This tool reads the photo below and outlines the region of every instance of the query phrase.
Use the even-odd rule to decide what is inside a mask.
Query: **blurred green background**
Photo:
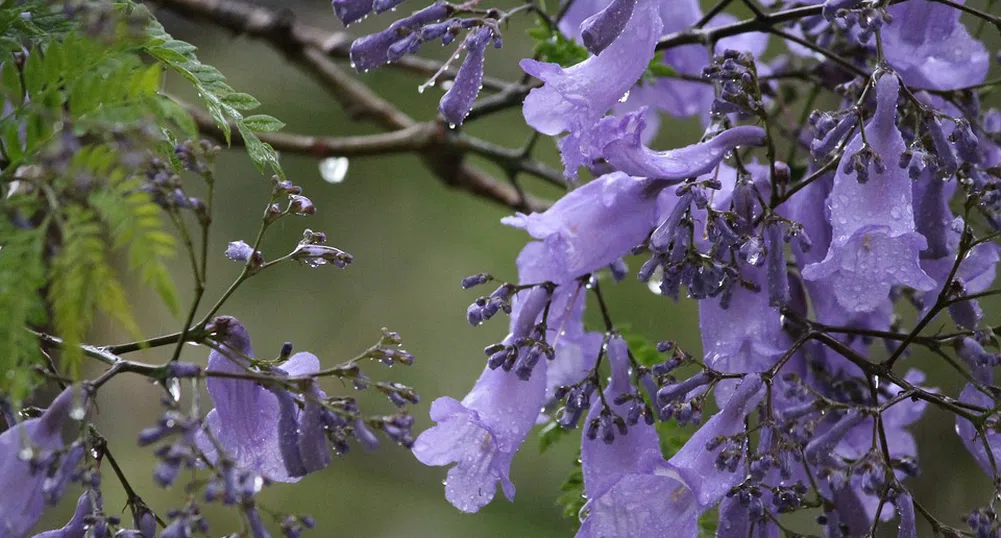
[[[446,188],[412,156],[352,159],[344,183],[330,185],[321,179],[316,160],[287,154],[282,160],[288,175],[319,207],[316,217],[283,220],[267,234],[262,251],[268,259],[291,251],[305,227],[326,232],[332,244],[355,255],[355,262],[346,270],[288,265],[268,270],[247,282],[221,311],[244,321],[259,356],[275,355],[285,340],[316,354],[327,367],[351,357],[377,341],[382,326],[399,332],[417,361],[411,368],[369,366],[370,376],[402,382],[417,388],[424,400],[415,408],[420,432],[428,426],[427,409],[432,399],[444,395],[462,398],[484,366],[483,347],[500,339],[507,330],[504,318],[474,329],[465,322],[465,308],[482,290],[462,291],[457,284],[463,276],[482,271],[513,280],[515,256],[526,241],[525,233],[499,225],[507,210]],[[260,498],[273,511],[310,513],[319,521],[314,536],[359,537],[536,537],[573,535],[554,502],[576,452],[572,437],[540,456],[538,434],[532,434],[515,461],[511,476],[518,489],[513,504],[500,497],[476,515],[461,514],[445,501],[442,484],[446,469],[423,467],[404,449],[387,444],[373,453],[358,449],[296,485],[279,484],[267,489]],[[327,93],[266,45],[157,12],[169,32],[200,47],[200,59],[221,69],[235,89],[251,93],[265,104],[260,110],[284,120],[290,132],[337,136],[378,132],[372,127],[351,122]],[[965,452],[954,433],[952,418],[931,407],[916,430],[924,474],[914,482],[916,497],[944,519],[957,524],[960,512],[989,501],[989,483]],[[153,423],[160,413],[156,387],[121,375],[100,394],[98,424],[140,495],[158,512],[180,505],[185,495],[179,486],[166,492],[152,485],[153,451],[135,446],[136,431]],[[210,305],[241,269],[222,255],[229,240],[253,241],[271,182],[257,172],[241,150],[231,150],[219,157],[217,198],[207,301]],[[651,294],[643,284],[629,280],[606,290],[613,319],[652,339],[673,338],[694,354],[700,350],[695,304],[689,301],[674,302]],[[362,76],[363,80],[417,119],[432,119],[441,92],[437,87],[418,94],[420,79],[388,68]],[[511,81],[521,75],[515,61],[531,54],[525,17],[515,17],[505,36],[505,49],[488,51],[488,74]],[[467,131],[511,148],[522,144],[529,133],[517,108],[471,125]],[[180,324],[158,306],[153,294],[136,288],[133,303],[148,336],[175,331]],[[261,4],[293,10],[300,21],[332,30],[343,29],[326,2],[270,0]],[[695,141],[702,132],[695,123],[664,120],[659,148]],[[934,360],[918,356],[907,360],[927,368],[931,384],[955,395],[961,381]],[[104,481],[107,512],[114,513],[124,505],[124,496],[108,469]],[[240,528],[228,513],[209,512],[213,536]],[[70,494],[65,503],[49,512],[40,528],[59,526],[73,508]],[[375,16],[351,29],[357,36],[384,27],[393,15]],[[110,326],[99,327],[94,343],[118,342],[130,339]],[[188,267],[183,257],[174,264],[178,289],[190,294]],[[555,167],[559,163],[551,140],[540,142],[538,155]],[[528,190],[553,199],[558,193],[530,179],[523,179]],[[204,364],[207,349],[187,346],[183,359]],[[141,359],[156,363],[169,357],[169,349],[147,351]],[[390,411],[388,402],[367,398],[368,409]],[[187,95],[175,79],[168,89]],[[328,385],[328,392],[351,390]]]

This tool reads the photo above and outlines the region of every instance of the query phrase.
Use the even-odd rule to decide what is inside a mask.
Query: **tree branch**
[[[153,3],[188,19],[207,22],[228,30],[238,35],[243,35],[277,44],[279,49],[287,51],[310,47],[320,51],[330,58],[349,60],[350,45],[356,37],[345,31],[333,32],[296,22],[293,12],[287,9],[275,10],[237,0],[152,0]],[[439,62],[415,56],[406,56],[388,66],[428,78],[436,73],[443,65]],[[508,82],[484,76],[483,87],[488,90],[500,91],[508,86]],[[445,80],[454,78],[457,70],[449,67],[440,77]]]
[[[506,168],[513,167],[516,171],[531,174],[553,184],[564,185],[558,173],[533,160],[517,158],[512,150],[493,147],[480,140],[462,135],[448,133],[440,122],[413,123],[407,127],[386,133],[366,136],[331,137],[301,135],[286,133],[257,133],[261,140],[272,145],[277,151],[319,158],[337,156],[354,157],[403,153],[417,153],[427,161],[434,159],[434,154],[444,148],[461,155],[471,151]],[[457,171],[448,172],[429,164],[431,168],[445,184],[517,210],[528,211],[544,211],[550,203],[527,195],[523,200],[516,188],[498,181],[478,169],[462,164]],[[218,141],[225,141],[222,132],[206,112],[191,106],[187,106],[201,133]],[[243,140],[234,126],[231,139],[233,144],[242,145]]]

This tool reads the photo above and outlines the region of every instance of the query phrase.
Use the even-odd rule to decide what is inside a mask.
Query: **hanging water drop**
[[[165,383],[167,390],[171,397],[175,402],[180,400],[181,394],[181,389],[179,381],[177,378],[168,378]]]
[[[320,174],[325,181],[331,184],[336,184],[344,181],[349,165],[349,161],[347,157],[331,157],[321,161],[319,165]]]

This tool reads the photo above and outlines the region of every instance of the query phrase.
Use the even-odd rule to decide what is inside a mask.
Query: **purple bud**
[[[596,55],[600,53],[620,35],[632,15],[636,0],[612,0],[605,8],[584,20],[579,27],[584,45],[589,52]]]
[[[383,31],[372,34],[357,39],[351,44],[350,55],[352,65],[356,70],[364,72],[390,62],[388,56],[389,48],[403,36],[417,31],[425,25],[443,20],[450,14],[451,8],[443,2],[436,3],[395,22]]]
[[[300,243],[292,254],[292,258],[301,261],[312,267],[317,267],[329,264],[343,269],[353,261],[353,256],[336,248],[324,245],[304,244]]]
[[[246,262],[254,252],[253,248],[242,240],[230,242],[225,252],[225,256],[229,259],[238,262]]]
[[[303,216],[314,215],[316,212],[316,208],[310,199],[304,196],[298,195],[291,195],[290,198],[289,211],[296,215]]]
[[[461,284],[462,289],[468,289],[485,283],[493,280],[492,274],[484,273],[481,273],[469,276],[462,279]]]
[[[946,136],[943,131],[941,122],[934,116],[925,120],[924,124],[931,138],[936,156],[940,164],[940,169],[945,176],[952,176],[958,170],[958,164],[951,144],[949,144]]]
[[[629,269],[627,263],[623,258],[620,258],[609,265],[609,269],[615,282],[622,282],[628,274]]]
[[[346,26],[363,19],[373,10],[373,0],[332,0],[332,6],[336,15]]]
[[[956,151],[960,158],[966,162],[975,163],[979,162],[980,158],[978,151],[978,139],[972,130],[970,123],[965,120],[960,120],[956,122],[954,130],[949,138],[953,141]]]
[[[974,329],[983,317],[983,312],[977,300],[970,299],[957,302],[950,304],[948,308],[950,316],[959,327],[967,329]]]
[[[651,233],[649,242],[651,251],[663,253],[667,252],[678,234],[678,228],[679,224],[689,208],[694,196],[690,191],[681,196],[666,219]]]
[[[841,439],[847,434],[849,430],[862,423],[866,415],[854,409],[849,411],[836,423],[827,431],[811,440],[805,448],[805,453],[807,461],[814,462],[822,461],[822,458],[829,458],[832,451]]]
[[[842,116],[836,125],[827,132],[822,138],[816,139],[811,142],[811,153],[815,159],[820,159],[830,154],[853,128],[856,124],[856,113],[847,113]]]
[[[458,71],[452,85],[442,98],[439,104],[439,111],[447,123],[453,127],[461,124],[470,111],[481,88],[484,68],[484,57],[486,46],[492,35],[492,29],[485,26],[472,31],[465,41],[464,46],[467,52],[465,59]]]
[[[389,10],[393,9],[399,5],[404,1],[402,0],[374,0],[373,6],[375,13],[382,13]]]

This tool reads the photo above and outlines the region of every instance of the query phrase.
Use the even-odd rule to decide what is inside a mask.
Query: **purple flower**
[[[630,89],[644,72],[653,56],[655,44],[660,35],[662,26],[655,2],[651,0],[638,0],[628,23],[616,39],[599,54],[571,67],[563,68],[558,65],[527,59],[520,61],[522,70],[544,82],[544,86],[532,90],[525,100],[523,114],[528,124],[543,134],[554,135],[569,132],[559,143],[568,178],[576,177],[578,166],[589,164],[596,155],[591,145],[591,129]]]
[[[903,285],[922,291],[932,290],[935,283],[918,265],[918,255],[927,245],[924,237],[915,232],[911,186],[907,172],[895,166],[904,150],[904,143],[895,125],[895,120],[899,83],[893,74],[884,74],[876,84],[877,105],[875,115],[866,127],[866,137],[882,166],[870,165],[874,172],[872,179],[866,183],[860,183],[862,171],[849,174],[843,165],[864,151],[861,134],[855,136],[848,145],[837,172],[828,202],[833,230],[831,245],[824,260],[804,267],[802,274],[807,280],[828,282],[843,309],[852,312],[872,312],[887,298],[891,287]]]
[[[439,111],[446,122],[453,126],[461,125],[463,121],[470,111],[481,88],[484,69],[484,56],[487,45],[493,35],[493,30],[486,25],[472,31],[465,41],[463,46],[466,50],[466,57],[458,71],[452,85],[442,98],[439,104]]]
[[[629,427],[628,434],[617,436],[611,444],[598,439],[582,438],[581,459],[586,494],[589,499],[583,510],[586,516],[577,535],[578,538],[622,538],[634,536],[695,535],[698,517],[707,508],[698,504],[689,487],[667,468],[661,455],[658,437],[653,425],[640,421]],[[629,364],[625,342],[619,337],[608,342],[607,355],[612,371],[611,381],[605,391],[605,400],[611,402],[618,396],[632,391],[629,382]],[[602,401],[595,397],[587,420],[597,419],[602,411]],[[625,416],[629,404],[614,405],[612,411]]]
[[[633,178],[621,173],[614,173],[600,177],[585,185],[568,193],[545,212],[503,218],[502,223],[526,230],[532,237],[543,241],[547,250],[547,256],[560,272],[572,278],[604,268],[644,241],[655,223],[657,202],[657,196],[663,185],[652,181]]]
[[[246,262],[254,252],[252,247],[240,239],[239,241],[234,241],[229,243],[225,252],[225,256],[232,261],[242,262]]]
[[[651,107],[645,116],[650,127],[644,135],[647,143],[657,131],[654,111],[661,111],[673,117],[698,116],[704,124],[708,123],[715,94],[713,84],[670,77],[659,77],[636,86],[630,92],[630,97],[623,106],[627,108]],[[663,51],[663,63],[682,75],[701,77],[704,69],[710,62],[709,52],[705,46],[698,44],[678,46]],[[681,0],[669,2],[662,2],[660,8],[661,17],[664,22],[664,33],[688,30],[703,15],[697,1]],[[765,50],[768,42],[768,36],[757,31],[721,39],[714,48],[718,51],[732,50],[749,53],[757,59]],[[705,27],[711,28],[735,22],[735,18],[728,14],[724,13],[713,17]],[[759,64],[759,71],[763,72],[766,66]]]
[[[53,505],[61,498],[64,488],[52,489],[45,484],[65,484],[79,461],[64,444],[62,433],[65,421],[78,410],[82,410],[80,389],[76,385],[65,389],[50,405],[40,417],[24,421],[0,434],[0,491],[17,492],[15,496],[8,493],[0,504],[0,534],[7,536],[24,536],[37,523],[43,512],[46,502]],[[50,466],[54,467],[51,476],[45,469]]]
[[[693,493],[698,503],[706,507],[710,507],[720,502],[729,491],[744,480],[744,473],[719,468],[720,458],[719,449],[711,450],[712,441],[720,437],[729,437],[744,432],[746,416],[758,405],[764,395],[762,378],[758,375],[753,373],[745,376],[727,397],[722,399],[717,394],[717,401],[721,402],[720,411],[709,419],[668,462],[668,466],[676,473],[679,478]]]
[[[995,472],[991,463],[992,457],[996,465],[1001,466],[1001,433],[990,427],[986,427],[986,435],[981,435],[970,421],[957,415],[955,420],[956,431],[964,445],[977,463],[988,476],[994,476]],[[995,404],[994,399],[989,395],[983,392],[971,383],[967,383],[960,394],[959,400],[964,403],[979,406],[990,410]],[[992,384],[993,378],[991,372],[981,372],[981,380]],[[985,444],[989,449],[991,453],[989,456]]]
[[[78,499],[75,510],[70,520],[62,528],[43,532],[34,536],[34,538],[85,538],[88,527],[86,519],[96,510],[101,511],[101,497],[98,495],[96,499],[96,503],[91,500],[91,492],[85,491]]]
[[[989,68],[990,58],[984,45],[970,35],[965,26],[959,22],[961,11],[953,7],[924,0],[915,0],[888,8],[893,20],[882,27],[883,48],[887,60],[899,73],[906,84],[928,89],[947,90],[974,85],[984,81]]]
[[[898,493],[894,501],[894,505],[900,516],[898,538],[917,538],[916,521],[912,496],[905,490]]]
[[[602,156],[617,170],[632,176],[668,180],[675,182],[709,173],[721,162],[726,153],[740,146],[762,146],[765,141],[765,133],[763,129],[753,126],[739,126],[724,131],[710,140],[662,152],[656,152],[643,145],[641,136],[645,123],[641,111],[625,115],[621,120],[610,118],[600,124],[597,137]]]
[[[547,360],[543,360],[534,366],[534,373],[526,379],[500,368],[486,368],[470,392],[461,402],[449,397],[441,397],[431,404],[431,417],[437,424],[423,433],[415,441],[413,452],[419,461],[427,465],[442,466],[457,463],[448,472],[445,488],[447,500],[463,512],[475,512],[493,499],[498,482],[507,499],[514,499],[515,488],[509,477],[510,465],[515,454],[533,426],[545,401]],[[509,344],[532,333],[548,299],[548,293],[541,286],[517,293],[513,307],[510,332],[504,343]],[[559,273],[547,261],[537,243],[531,243],[518,259],[520,281],[529,283],[547,279],[546,275]]]
[[[770,368],[788,347],[789,338],[782,328],[779,309],[770,305],[768,292],[760,291],[756,292],[737,285],[734,289],[728,308],[721,308],[722,297],[702,299],[699,303],[699,318],[706,365],[724,373],[739,373],[762,372]],[[724,380],[716,387],[716,399],[720,405],[730,398],[736,384],[734,380]],[[765,269],[749,267],[744,270],[745,276],[764,285]]]
[[[330,460],[316,459],[315,441],[317,434],[315,421],[308,420],[311,414],[300,411],[289,392],[281,388],[266,388],[252,380],[211,377],[205,383],[215,406],[204,419],[205,427],[209,432],[199,432],[198,445],[210,461],[218,460],[215,447],[205,435],[212,434],[236,465],[275,481],[296,482],[304,475],[325,465]],[[212,324],[213,328],[222,338],[219,344],[230,353],[225,354],[213,349],[209,357],[207,372],[226,372],[235,374],[262,373],[252,366],[244,356],[252,358],[253,352],[247,331],[235,318],[223,316],[215,319]],[[319,371],[319,360],[311,353],[296,353],[278,368],[274,368],[275,377],[279,379],[284,376],[305,376]],[[307,467],[303,457],[303,448],[310,451],[306,459],[311,463]],[[323,398],[322,392],[314,392],[314,396]]]
[[[438,2],[393,23],[385,30],[356,39],[350,47],[350,56],[352,65],[356,70],[364,72],[390,62],[390,49],[395,43],[405,40],[409,36],[420,30],[425,25],[443,20],[449,15],[451,8],[443,2]]]

